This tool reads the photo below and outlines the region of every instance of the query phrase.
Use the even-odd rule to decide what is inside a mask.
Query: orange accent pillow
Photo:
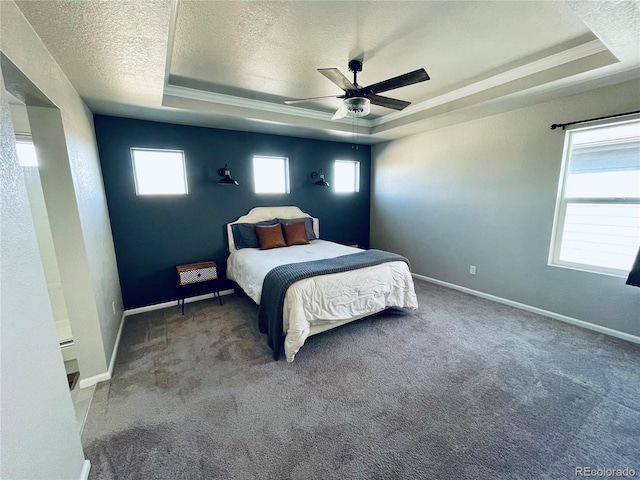
[[[268,226],[255,226],[255,230],[259,240],[260,248],[263,250],[281,247],[286,247],[287,245],[284,239],[282,231],[281,224],[277,224]]]
[[[293,223],[283,223],[282,227],[284,231],[284,235],[286,242],[288,246],[310,244],[306,231],[305,222],[295,222]]]

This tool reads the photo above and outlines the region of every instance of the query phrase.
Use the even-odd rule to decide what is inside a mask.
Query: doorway
[[[37,152],[31,137],[31,130],[26,105],[9,93],[9,105],[16,138],[16,149],[23,176],[26,189],[48,293],[55,324],[55,329],[63,360],[75,413],[77,430],[81,433],[96,385],[80,389],[80,366],[77,358],[73,332],[56,254],[40,173]]]

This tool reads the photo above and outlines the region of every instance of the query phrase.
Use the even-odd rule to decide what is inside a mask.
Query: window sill
[[[626,279],[629,273],[630,272],[614,271],[607,271],[597,270],[595,267],[591,268],[588,266],[573,265],[556,263],[548,263],[547,265],[551,267],[560,268],[578,271],[588,273],[601,275]]]

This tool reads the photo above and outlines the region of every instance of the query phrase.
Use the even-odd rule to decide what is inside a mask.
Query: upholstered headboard
[[[249,211],[249,213],[240,217],[233,222],[227,224],[227,230],[229,251],[233,253],[236,249],[231,225],[238,223],[255,223],[276,218],[289,219],[308,217],[313,219],[313,229],[315,234],[319,239],[319,219],[301,211],[297,206],[275,206],[273,207],[256,207]]]

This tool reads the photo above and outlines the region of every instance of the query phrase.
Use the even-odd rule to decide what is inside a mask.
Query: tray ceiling
[[[213,1],[22,1],[16,2],[79,93],[94,112],[189,124],[350,141],[356,128],[359,142],[373,143],[436,127],[639,76],[640,55],[638,2],[456,1],[394,2],[344,1],[331,2]],[[351,80],[346,63],[356,57],[365,63],[357,82],[366,85],[424,67],[432,80],[387,92],[383,95],[413,102],[408,108],[400,112],[374,106],[370,115],[355,122],[350,119],[330,121],[341,100],[332,98],[289,106],[282,103],[287,99],[342,94],[341,90],[317,72],[317,68],[337,67]]]

